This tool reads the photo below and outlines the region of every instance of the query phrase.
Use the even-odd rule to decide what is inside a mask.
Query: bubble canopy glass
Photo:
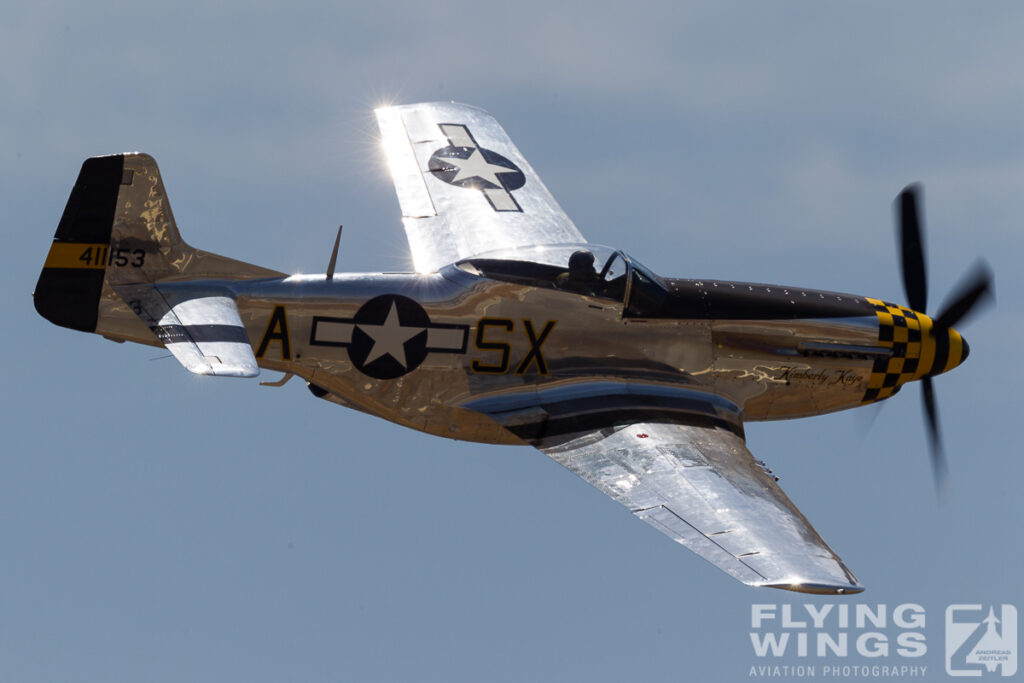
[[[456,267],[471,274],[531,286],[564,290],[601,298],[624,301],[631,290],[637,287],[664,289],[659,278],[623,252],[606,246],[583,243],[543,245],[523,248],[501,249],[483,253],[457,262]],[[570,259],[580,252],[587,252],[593,256],[593,266],[589,265],[587,257],[578,257],[574,260],[585,264],[585,268],[570,268]]]

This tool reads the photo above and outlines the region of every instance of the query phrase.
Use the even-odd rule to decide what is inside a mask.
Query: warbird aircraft
[[[385,157],[395,184],[416,273],[334,273],[338,241],[326,275],[289,275],[192,248],[181,239],[154,159],[138,153],[90,158],[81,167],[33,295],[37,312],[60,326],[168,349],[191,373],[252,378],[264,368],[303,378],[314,396],[430,434],[477,442],[533,445],[653,526],[746,584],[814,593],[854,593],[864,589],[745,446],[744,421],[795,418],[831,412],[889,398],[910,381],[921,380],[938,472],[941,465],[932,377],[960,365],[969,346],[953,327],[989,289],[990,274],[979,271],[939,316],[927,317],[924,260],[913,187],[898,199],[908,308],[867,297],[793,287],[660,277],[622,251],[588,244],[493,117],[473,107],[439,102],[377,109]]]

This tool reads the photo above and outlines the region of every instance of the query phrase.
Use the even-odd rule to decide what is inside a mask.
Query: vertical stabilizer
[[[90,158],[84,162],[67,203],[34,293],[35,307],[40,314],[55,324],[87,332],[102,331],[104,312],[123,304],[116,290],[125,286],[199,279],[232,280],[281,277],[282,273],[193,248],[183,241],[177,228],[155,160],[150,155],[135,153]]]

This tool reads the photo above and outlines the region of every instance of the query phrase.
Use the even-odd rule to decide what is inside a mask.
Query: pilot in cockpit
[[[587,250],[578,250],[571,255],[568,262],[568,272],[559,276],[557,280],[560,288],[566,289],[589,295],[594,295],[600,282],[600,278],[594,266],[595,260],[594,254]]]

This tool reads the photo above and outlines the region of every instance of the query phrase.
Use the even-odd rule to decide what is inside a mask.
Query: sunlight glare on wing
[[[396,109],[389,108],[376,111],[381,132],[381,143],[401,205],[404,217],[423,217],[436,215],[434,208],[409,141],[405,125]]]

